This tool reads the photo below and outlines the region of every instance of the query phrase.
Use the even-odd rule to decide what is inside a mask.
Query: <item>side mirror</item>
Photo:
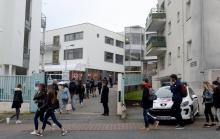
[[[192,99],[197,99],[198,98],[197,95],[192,95]]]

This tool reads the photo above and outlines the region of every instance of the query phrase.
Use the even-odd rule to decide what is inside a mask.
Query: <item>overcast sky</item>
[[[125,26],[136,25],[140,25],[144,27],[145,25],[146,18],[149,12],[152,7],[156,7],[157,0],[43,0],[43,12],[47,17],[47,29],[52,29],[72,25],[78,24],[86,22],[89,22],[108,29],[117,32],[123,31]]]

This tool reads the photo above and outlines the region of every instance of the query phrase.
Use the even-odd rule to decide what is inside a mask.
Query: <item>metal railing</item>
[[[148,41],[146,45],[147,47],[147,51],[148,51],[153,47],[162,48],[166,48],[166,41],[164,36],[159,36],[155,35],[157,36],[151,36]]]
[[[146,28],[148,28],[152,22],[153,19],[165,19],[166,17],[166,15],[165,10],[156,8],[152,8],[146,21]]]
[[[21,84],[22,86],[22,94],[24,102],[30,102],[31,98],[31,80],[30,76],[21,76],[17,75],[15,76],[0,76],[0,102],[12,102],[13,100],[14,92],[17,85],[17,84]]]

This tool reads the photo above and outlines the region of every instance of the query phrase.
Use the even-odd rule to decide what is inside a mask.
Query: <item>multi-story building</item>
[[[41,0],[1,0],[0,3],[0,58],[0,75],[25,75],[30,74],[33,72],[39,72],[39,63],[40,43],[41,35],[40,31],[41,25]]]
[[[146,31],[151,32],[155,32],[150,35],[148,35],[149,39],[146,46],[148,56],[157,56],[158,61],[157,68],[157,74],[154,78],[154,87],[158,87],[164,82],[169,82],[169,75],[173,73],[177,74],[181,79],[188,82],[193,88],[197,89],[201,88],[202,81],[206,80],[210,81],[215,80],[217,76],[220,76],[220,64],[218,60],[220,57],[220,49],[218,45],[220,44],[220,40],[218,36],[220,32],[219,23],[220,18],[218,15],[220,6],[220,2],[217,0],[213,0],[209,1],[205,0],[158,0],[157,8],[152,9],[146,21]]]
[[[59,77],[56,75],[61,75],[67,72],[69,73],[69,79],[74,78],[72,77],[85,79],[86,77],[93,78],[97,80],[101,78],[106,77],[112,76],[113,80],[117,80],[117,73],[124,73],[124,36],[122,35],[108,30],[89,23],[84,23],[82,24],[46,31],[46,49],[44,57],[44,64],[45,62],[44,70],[50,75],[54,75],[54,79]]]
[[[140,26],[132,26],[128,27],[125,27],[125,73],[128,74],[142,74],[143,72],[143,63],[145,52],[145,29]]]

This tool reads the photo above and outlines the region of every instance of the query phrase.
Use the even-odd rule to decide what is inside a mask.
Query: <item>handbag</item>
[[[72,108],[71,104],[67,104],[66,107],[67,112],[68,111],[72,110]]]

